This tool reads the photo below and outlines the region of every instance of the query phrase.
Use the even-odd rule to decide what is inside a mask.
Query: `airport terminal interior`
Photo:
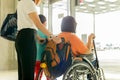
[[[43,2],[38,6],[36,7],[38,11],[39,14],[43,14],[46,16],[47,20],[47,26],[48,30],[52,32],[56,35],[60,33],[60,29],[61,21],[64,16],[70,15],[76,18],[77,24],[76,33],[79,37],[85,44],[87,41],[87,37],[90,33],[94,33],[96,37],[95,39],[96,49],[98,57],[100,67],[103,69],[105,77],[105,80],[120,80],[120,40],[119,36],[120,32],[119,28],[120,26],[120,0],[40,0]],[[17,56],[15,48],[14,41],[10,41],[6,39],[5,39],[0,36],[0,80],[17,80],[18,76],[17,69],[18,69],[17,62]],[[16,7],[18,2],[18,0],[0,0],[0,29],[7,14],[13,13],[16,11]],[[60,77],[56,80],[62,80],[62,78]],[[43,80],[45,80],[44,77]]]

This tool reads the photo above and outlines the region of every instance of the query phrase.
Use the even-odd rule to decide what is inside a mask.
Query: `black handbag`
[[[0,33],[1,37],[5,38],[6,39],[11,41],[15,41],[16,37],[17,29],[17,10],[16,12],[12,14],[8,14],[3,22],[2,26],[1,27]]]

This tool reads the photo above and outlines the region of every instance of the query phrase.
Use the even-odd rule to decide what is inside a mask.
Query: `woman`
[[[40,4],[41,0],[33,0],[35,1],[29,0],[22,0],[18,2],[17,9],[17,18],[18,16],[17,22],[19,33],[18,31],[17,37],[15,43],[15,45],[17,53],[18,63],[18,80],[34,80],[34,68],[36,60],[36,51],[37,53],[36,48],[36,30],[38,29],[44,33],[48,38],[50,37],[57,43],[61,42],[60,38],[56,37],[49,32],[44,26],[41,22],[37,13],[36,6]]]

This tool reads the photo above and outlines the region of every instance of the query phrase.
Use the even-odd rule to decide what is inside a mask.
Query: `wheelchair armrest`
[[[83,57],[83,61],[84,61],[90,65],[94,72],[95,72],[95,69],[93,65],[90,60],[86,57]]]
[[[78,57],[82,58],[88,56],[88,54],[80,54],[75,57]]]

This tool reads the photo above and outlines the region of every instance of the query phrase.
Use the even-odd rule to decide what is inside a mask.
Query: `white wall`
[[[0,70],[3,70],[16,69],[17,67],[16,53],[15,52],[14,42],[9,41],[4,39],[1,37],[0,38]],[[0,28],[1,28],[2,23],[4,19],[8,13],[12,13],[15,12],[16,8],[16,6],[17,0],[0,0]]]

